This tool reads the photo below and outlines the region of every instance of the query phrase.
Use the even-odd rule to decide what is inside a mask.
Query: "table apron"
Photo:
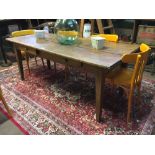
[[[51,60],[56,62],[59,63],[70,66],[77,68],[80,68],[90,72],[95,73],[101,72],[106,73],[109,71],[107,68],[101,67],[91,64],[90,64],[76,60],[57,55],[53,53],[45,52],[47,51],[40,50],[30,47],[18,44],[14,44],[15,48],[21,50],[26,50],[27,53],[28,51],[28,53],[33,55],[36,56],[47,59],[47,60]]]

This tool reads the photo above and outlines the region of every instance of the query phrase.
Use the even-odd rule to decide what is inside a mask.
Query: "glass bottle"
[[[75,44],[78,38],[79,32],[79,27],[77,21],[73,19],[58,19],[55,24],[55,33],[57,37],[57,39],[61,44],[70,45]]]

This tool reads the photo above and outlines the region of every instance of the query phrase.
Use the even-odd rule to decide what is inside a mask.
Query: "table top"
[[[38,40],[34,35],[29,35],[11,38],[7,38],[6,40],[17,44],[43,51],[70,59],[76,60],[85,63],[89,64],[103,68],[110,68],[112,67],[119,62],[120,62],[123,55],[135,52],[139,47],[139,45],[135,44],[119,42],[118,43],[105,41],[104,46],[104,48],[100,50],[93,49],[91,45],[91,40],[89,39],[79,39],[79,41],[74,45],[62,45],[57,42],[54,35],[50,34],[46,36],[48,38]]]

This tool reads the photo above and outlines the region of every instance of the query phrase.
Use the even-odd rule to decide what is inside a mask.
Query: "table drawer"
[[[25,51],[33,55],[37,56],[37,51],[35,49],[28,47],[28,48],[25,46],[19,45],[14,46],[21,51]]]
[[[65,57],[59,56],[54,54],[46,53],[43,51],[38,51],[37,54],[37,56],[50,60],[53,60],[54,61],[62,64],[66,64],[70,66],[76,67],[80,68],[78,67],[83,67],[83,63],[82,63],[79,61],[74,60],[67,58],[63,58]]]
[[[31,48],[27,48],[27,52],[30,54],[37,56],[37,51],[35,49]]]
[[[15,46],[18,50],[22,51],[26,51],[26,47],[21,45],[17,45]]]

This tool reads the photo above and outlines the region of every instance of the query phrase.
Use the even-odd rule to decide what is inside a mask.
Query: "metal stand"
[[[1,48],[0,50],[3,58],[3,60],[0,65],[3,67],[7,67],[12,65],[13,64],[9,61],[8,61],[4,52],[4,50],[3,52]]]
[[[153,53],[153,60],[152,69],[152,73],[150,74],[154,75],[155,73],[155,53]]]
[[[13,64],[9,61],[7,59],[6,55],[4,51],[3,46],[2,37],[1,39],[0,46],[1,44],[0,50],[3,60],[1,64],[0,65],[3,67],[7,67],[12,65]]]

